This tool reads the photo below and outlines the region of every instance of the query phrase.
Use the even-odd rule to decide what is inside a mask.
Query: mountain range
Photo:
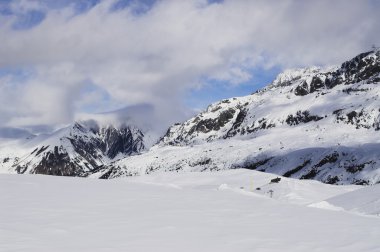
[[[184,122],[175,124],[151,147],[147,140],[148,132],[131,124],[111,125],[103,125],[95,121],[86,121],[78,122],[50,134],[40,135],[29,135],[20,130],[7,129],[2,131],[14,134],[18,138],[0,142],[0,171],[4,173],[25,173],[106,178],[110,178],[146,174],[156,171],[196,171],[244,168],[277,174],[282,176],[303,179],[313,179],[332,184],[374,184],[380,181],[380,50],[375,50],[360,54],[338,66],[324,68],[316,67],[288,70],[278,75],[276,79],[264,88],[248,96],[226,99],[212,104],[205,110]]]

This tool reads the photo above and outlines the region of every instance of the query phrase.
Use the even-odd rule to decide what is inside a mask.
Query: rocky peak
[[[333,66],[325,68],[317,67],[311,67],[286,70],[278,75],[268,88],[279,88],[287,86],[294,86],[292,92],[298,96],[302,96],[313,93],[317,91],[325,90],[333,88],[338,85],[356,83],[360,82],[371,83],[379,82],[380,78],[379,74],[380,70],[380,51],[378,50],[362,53],[338,66]]]
[[[362,82],[367,84],[379,82],[380,80],[380,51],[376,50],[360,54],[352,59],[345,62],[338,68],[332,68],[322,71],[317,71],[311,74],[307,71],[300,77],[298,77],[299,81],[295,82],[294,78],[291,82],[296,85],[294,92],[297,96],[304,96],[318,91],[331,89],[338,85],[345,84],[345,85]]]
[[[70,138],[72,145],[78,149],[88,149],[89,153],[92,150],[98,149],[110,159],[114,159],[118,155],[131,155],[136,154],[145,149],[144,142],[143,143],[144,134],[137,128],[133,126],[123,125],[116,127],[112,125],[100,126],[96,124],[90,124],[76,122],[73,126],[70,132]]]
[[[326,72],[327,71],[319,67],[314,67],[291,69],[286,70],[278,75],[275,80],[274,80],[270,86],[271,87],[278,87],[287,86],[295,82],[295,81],[306,80],[322,72]]]
[[[32,142],[25,143],[30,146],[34,149],[29,153],[22,154],[25,158],[14,157],[14,163],[8,162],[17,173],[32,173],[53,175],[76,176],[87,176],[92,173],[105,168],[106,165],[116,159],[140,153],[145,149],[144,142],[144,134],[137,128],[129,125],[113,126],[112,125],[102,126],[90,120],[85,122],[76,122],[70,126],[60,130],[50,135],[42,137],[40,141],[37,136]]]

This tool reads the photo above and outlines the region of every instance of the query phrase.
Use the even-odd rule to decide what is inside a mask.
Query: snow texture
[[[237,251],[343,251],[370,251],[374,252],[379,250],[380,221],[378,217],[361,215],[344,210],[336,211],[315,208],[308,205],[330,198],[335,200],[327,200],[332,204],[338,203],[343,209],[349,201],[352,208],[355,204],[364,205],[365,201],[358,202],[355,198],[371,187],[353,186],[339,186],[323,184],[316,181],[306,181],[283,178],[277,183],[269,183],[277,176],[269,174],[239,169],[219,172],[163,173],[112,180],[101,180],[33,175],[0,175],[0,200],[2,204],[0,211],[0,251],[56,252],[65,251],[145,251]],[[368,200],[378,194],[378,190],[367,190]],[[273,190],[272,199],[268,193]]]

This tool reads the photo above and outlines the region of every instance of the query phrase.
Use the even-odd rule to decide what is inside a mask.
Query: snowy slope
[[[356,191],[350,192],[330,198],[320,202],[311,205],[315,207],[323,208],[327,205],[329,207],[333,206],[337,210],[343,210],[350,211],[361,214],[374,215],[380,216],[380,186],[378,183],[377,185],[369,186]]]
[[[10,175],[0,174],[0,200],[3,204],[0,208],[0,251],[56,251],[89,251],[93,252],[102,251],[210,251],[293,251],[345,251],[379,251],[380,218],[363,216],[343,211],[340,212],[308,207],[308,203],[322,200],[360,188],[360,186],[336,186],[323,184],[315,181],[302,181],[283,178],[277,185],[303,198],[303,201],[287,201],[286,197],[270,198],[268,194],[260,194],[249,190],[250,180],[263,187],[274,175],[245,170],[230,170],[230,171],[191,173],[158,173],[150,175],[111,180],[100,180],[30,175]]]
[[[267,87],[249,96],[227,99],[211,105],[204,111],[183,123],[172,126],[158,144],[140,156],[127,158],[115,163],[107,176],[114,177],[152,172],[159,169],[170,170],[210,170],[243,167],[301,179],[314,179],[333,184],[374,184],[380,181],[380,91],[380,50],[361,54],[337,67],[323,69],[315,67],[284,71]]]

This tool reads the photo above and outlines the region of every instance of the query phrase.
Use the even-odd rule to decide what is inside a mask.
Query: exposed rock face
[[[325,71],[321,71],[316,74],[309,79],[308,80],[304,80],[295,88],[294,93],[299,96],[301,96],[316,92],[325,89],[329,89],[333,88],[338,85],[345,84],[345,85],[362,82],[363,81],[368,84],[380,82],[380,78],[379,74],[380,70],[380,61],[379,63],[380,50],[375,52],[371,52],[363,53],[357,56],[349,61],[343,63],[340,68],[335,70]]]
[[[380,146],[380,144],[370,144],[358,147],[317,148],[311,148],[290,152],[270,158],[263,156],[256,159],[248,160],[242,165],[252,169],[279,174],[286,177],[291,177],[303,179],[316,179],[326,183],[333,184],[351,183],[352,184],[372,184],[379,181],[378,172],[378,166],[380,158],[380,154],[377,150]],[[372,175],[368,177],[365,173],[361,173],[364,169]]]
[[[71,160],[69,154],[58,150],[58,146],[55,146],[53,151],[45,153],[41,160],[34,168],[30,173],[39,174],[51,175],[64,176],[84,176],[85,174],[83,170],[79,165],[72,161]]]
[[[316,115],[310,115],[309,111],[305,110],[307,111],[297,111],[296,115],[292,115],[292,114],[287,117],[286,122],[289,125],[297,125],[301,123],[307,123],[313,121],[318,121],[322,119],[323,119],[323,117]]]

